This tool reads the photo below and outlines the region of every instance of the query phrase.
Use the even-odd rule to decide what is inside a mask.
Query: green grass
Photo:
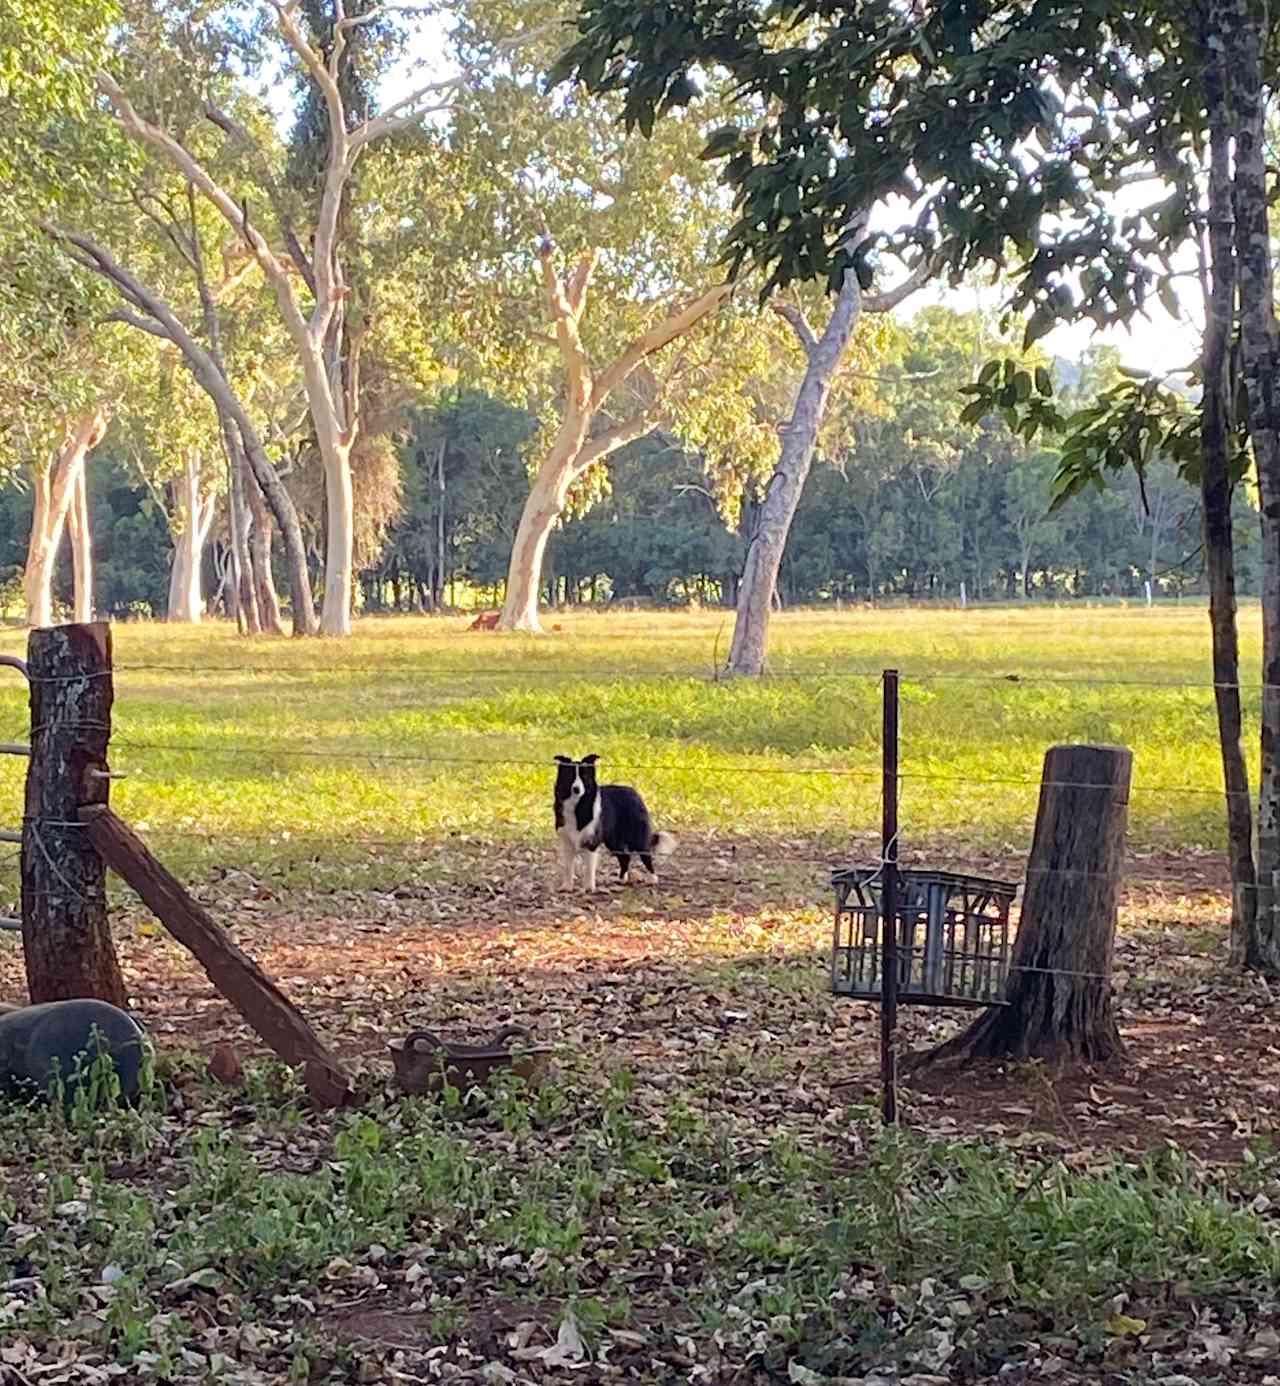
[[[821,1147],[735,1124],[696,1087],[656,1108],[626,1069],[529,1098],[515,1084],[488,1103],[407,1101],[325,1119],[306,1116],[288,1079],[267,1072],[250,1104],[186,1086],[199,1120],[168,1111],[160,1084],[135,1113],[35,1111],[0,1115],[0,1158],[29,1171],[21,1202],[0,1203],[0,1218],[21,1224],[0,1252],[0,1278],[14,1279],[7,1324],[39,1343],[72,1336],[82,1349],[169,1380],[201,1345],[201,1323],[271,1324],[274,1335],[246,1336],[230,1349],[238,1366],[308,1349],[302,1332],[280,1335],[281,1296],[303,1294],[321,1354],[304,1380],[370,1380],[344,1375],[323,1321],[353,1302],[418,1313],[433,1326],[418,1350],[463,1341],[485,1302],[543,1305],[539,1317],[572,1312],[590,1348],[616,1327],[706,1351],[714,1333],[728,1363],[760,1355],[782,1374],[790,1362],[841,1375],[894,1364],[927,1371],[941,1341],[989,1370],[1029,1354],[1027,1323],[1071,1346],[1079,1365],[1096,1364],[1156,1311],[1166,1347],[1192,1330],[1215,1294],[1265,1306],[1280,1269],[1280,1248],[1264,1210],[1279,1191],[1275,1161],[1256,1161],[1237,1189],[1170,1152],[1135,1166],[1101,1159],[1082,1172],[1053,1159],[1034,1168],[1001,1150],[881,1135],[855,1111],[845,1114],[845,1131],[866,1133],[863,1154],[852,1166],[837,1156],[841,1142]],[[85,1288],[106,1283],[111,1293],[95,1301]],[[1129,1320],[1114,1320],[1119,1292]]]
[[[852,611],[775,617],[772,676],[764,681],[716,682],[712,675],[732,627],[726,613],[577,614],[559,618],[564,632],[539,639],[464,634],[464,620],[381,619],[359,622],[355,638],[340,643],[240,640],[225,625],[191,629],[129,624],[115,628],[116,694],[113,766],[130,774],[112,790],[119,812],[145,827],[181,869],[200,874],[227,854],[200,839],[247,840],[282,867],[357,856],[359,837],[404,847],[467,835],[487,842],[545,837],[552,755],[598,750],[608,774],[640,783],[665,826],[695,835],[846,840],[877,829],[881,668],[895,665],[902,673],[902,818],[907,849],[939,844],[1021,849],[1033,820],[1042,755],[1054,741],[1123,742],[1136,753],[1130,839],[1138,847],[1217,846],[1222,834],[1206,616],[1187,607]],[[26,696],[16,674],[0,682],[0,738],[26,739]],[[23,764],[9,757],[0,762],[0,796],[18,822]],[[1246,667],[1257,678],[1256,611],[1243,613]],[[1258,698],[1251,688],[1245,698],[1252,742]],[[21,653],[22,637],[13,632],[0,645]]]
[[[1280,1164],[1268,1153],[1226,1176],[1170,1151],[1143,1163],[881,1135],[872,1113],[842,1106],[821,1075],[857,1065],[857,1042],[807,999],[823,976],[773,955],[774,894],[747,923],[697,878],[697,850],[675,884],[685,898],[726,913],[725,957],[686,950],[687,980],[657,968],[617,994],[614,956],[556,1011],[541,982],[522,978],[562,921],[476,971],[439,975],[414,956],[393,977],[370,968],[354,935],[351,973],[302,994],[314,1009],[340,992],[351,1040],[384,1065],[365,1110],[319,1117],[303,1109],[295,1080],[253,1063],[243,1093],[212,1088],[195,1065],[165,1052],[159,1081],[134,1113],[0,1109],[0,1337],[124,1366],[127,1380],[190,1381],[225,1378],[307,1382],[400,1379],[338,1345],[332,1326],[355,1304],[415,1316],[387,1339],[415,1346],[395,1367],[408,1379],[434,1379],[427,1353],[469,1350],[539,1380],[482,1321],[495,1303],[538,1320],[550,1336],[570,1312],[590,1350],[608,1346],[635,1381],[688,1379],[688,1360],[721,1360],[724,1381],[860,1378],[877,1366],[990,1382],[1006,1361],[1066,1382],[1210,1375],[1198,1339],[1207,1324],[1273,1326]],[[1018,849],[1027,842],[1044,748],[1075,739],[1122,741],[1136,752],[1130,840],[1141,849],[1217,845],[1221,814],[1204,611],[1114,608],[788,614],[777,620],[773,677],[728,685],[710,677],[730,624],[719,615],[567,615],[562,634],[533,640],[464,635],[461,620],[365,621],[348,643],[239,642],[229,630],[116,629],[115,804],[183,875],[245,865],[277,887],[299,922],[290,947],[310,941],[301,890],[331,872],[354,886],[384,885],[383,857],[469,880],[465,853],[522,839],[548,856],[552,754],[601,750],[610,773],[640,782],[662,823],[697,840],[757,840],[775,859],[878,831],[879,669],[902,670],[906,849]],[[505,1006],[557,1037],[558,1076],[534,1097],[510,1090],[489,1105],[389,1100],[382,1040],[406,1026],[405,1011],[486,1027]],[[26,691],[12,674],[0,686],[0,741],[26,739]],[[19,823],[23,762],[1,758],[0,826]],[[663,925],[646,906],[625,923],[639,946],[654,947]],[[759,992],[743,1029],[726,1028],[745,975]],[[537,892],[493,906],[501,934]],[[1246,661],[1257,678],[1256,613],[1245,613]],[[236,920],[250,893],[234,881],[223,904]]]

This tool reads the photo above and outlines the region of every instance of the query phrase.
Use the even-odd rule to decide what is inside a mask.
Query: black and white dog
[[[630,786],[597,783],[597,753],[575,760],[562,754],[555,757],[558,767],[554,791],[554,812],[559,844],[563,888],[573,888],[578,854],[586,855],[586,890],[595,891],[600,848],[617,855],[622,884],[627,882],[632,855],[638,856],[654,880],[658,879],[653,858],[672,854],[677,843],[670,833],[653,831],[649,812],[640,794]]]

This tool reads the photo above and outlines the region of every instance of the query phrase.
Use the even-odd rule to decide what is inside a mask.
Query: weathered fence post
[[[21,862],[23,941],[30,1002],[35,1003],[91,996],[124,1008],[126,991],[109,926],[105,889],[106,867],[77,816],[80,806],[108,802],[107,755],[113,694],[111,632],[106,622],[33,629],[28,642],[31,718],[30,757],[26,786]]]
[[[173,936],[193,953],[217,989],[287,1065],[302,1069],[305,1085],[317,1106],[328,1108],[344,1106],[352,1099],[353,1085],[338,1059],[326,1048],[294,1005],[173,875],[160,864],[132,830],[101,803],[80,810],[90,840],[105,862],[128,882]]]
[[[1102,1062],[1123,1052],[1112,1003],[1111,977],[1133,755],[1126,747],[1092,745],[1052,746],[1045,757],[1035,833],[1028,863],[1019,931],[1011,957],[1007,1004],[988,1010],[961,1034],[917,1061],[1006,1057]]]

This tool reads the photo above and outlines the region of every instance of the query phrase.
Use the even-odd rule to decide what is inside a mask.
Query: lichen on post
[[[31,751],[26,784],[21,864],[23,939],[28,989],[32,1004],[88,996],[125,1008],[126,992],[110,929],[105,892],[106,867],[79,822],[76,811],[84,804],[107,804],[109,785],[106,775],[113,697],[111,632],[106,622],[40,628],[30,632],[27,655],[31,712]]]

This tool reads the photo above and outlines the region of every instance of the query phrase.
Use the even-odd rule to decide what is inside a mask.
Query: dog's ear
[[[594,753],[581,758],[581,765],[594,766],[599,759],[599,755]]]
[[[572,758],[564,755],[556,755],[554,758],[555,762],[562,764],[573,764]]]

